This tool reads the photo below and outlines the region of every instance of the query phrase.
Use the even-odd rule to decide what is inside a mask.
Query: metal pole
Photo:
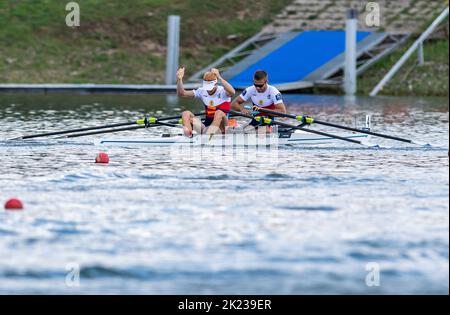
[[[179,66],[179,57],[180,31],[180,16],[168,16],[168,26],[167,49],[166,72],[166,85],[172,85],[176,83],[176,72]]]
[[[379,92],[384,86],[397,72],[411,56],[419,46],[435,29],[449,14],[449,8],[448,6],[430,26],[415,42],[401,58],[391,69],[386,75],[373,90],[370,94],[370,96],[376,96]]]
[[[356,95],[357,85],[356,62],[357,56],[357,22],[358,24],[357,16],[358,14],[356,10],[350,9],[348,13],[346,24],[346,43],[345,64],[345,68],[344,87],[346,95]]]
[[[422,41],[419,45],[418,50],[418,64],[420,65],[424,65],[424,54],[423,47],[423,43]]]

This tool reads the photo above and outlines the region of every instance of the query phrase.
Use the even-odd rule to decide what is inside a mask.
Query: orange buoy
[[[5,210],[22,210],[23,208],[23,204],[20,200],[16,198],[11,198],[13,199],[9,199],[5,204]]]
[[[104,153],[105,152],[100,152],[96,157],[95,162],[99,164],[108,164],[109,162],[109,158],[108,154]]]

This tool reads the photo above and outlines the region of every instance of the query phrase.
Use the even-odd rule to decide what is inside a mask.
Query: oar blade
[[[6,140],[8,141],[15,141],[24,140],[23,136],[18,137],[9,139]]]
[[[362,145],[372,149],[380,150],[381,149],[389,149],[393,147],[382,145],[378,143],[373,143],[367,140],[364,141],[364,140],[360,142]]]
[[[414,141],[411,143],[414,144],[426,149],[440,148],[444,147],[441,145],[433,144],[429,143]]]

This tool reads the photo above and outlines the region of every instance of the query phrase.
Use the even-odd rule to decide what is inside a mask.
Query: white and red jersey
[[[259,93],[254,86],[249,87],[239,96],[246,102],[250,100],[254,105],[262,108],[271,109],[275,109],[276,105],[283,103],[282,94],[273,86],[269,85],[264,93]]]
[[[201,88],[194,90],[195,98],[201,99],[205,106],[206,116],[210,118],[214,116],[216,110],[219,109],[229,111],[231,108],[231,96],[227,92],[223,86],[218,86],[216,92],[211,96],[205,89]]]

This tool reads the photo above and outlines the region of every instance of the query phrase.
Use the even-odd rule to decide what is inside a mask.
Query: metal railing
[[[447,7],[430,26],[414,43],[400,59],[391,69],[386,75],[372,91],[369,96],[375,96],[382,90],[385,85],[398,71],[406,62],[417,49],[419,49],[419,60],[423,62],[423,43],[434,31],[439,24],[444,21],[444,19],[448,16],[449,12],[449,7]]]

